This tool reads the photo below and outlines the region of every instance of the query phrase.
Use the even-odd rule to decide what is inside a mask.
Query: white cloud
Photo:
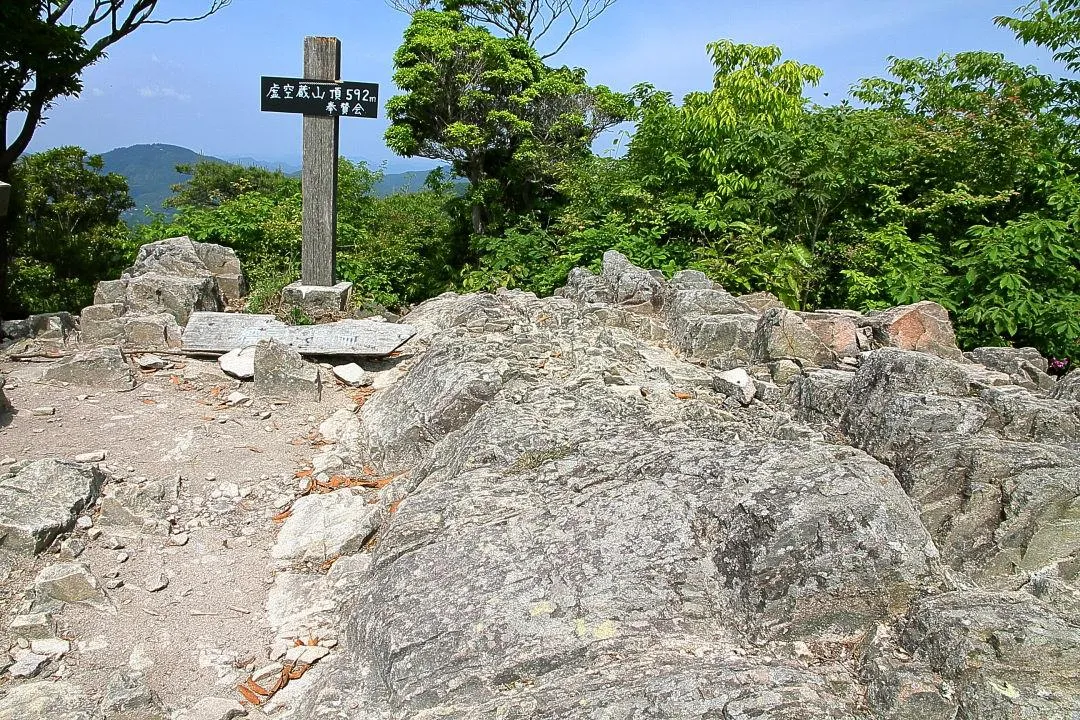
[[[106,94],[104,90],[98,87],[92,87],[90,90],[90,94],[94,97],[101,97]]]
[[[150,99],[163,98],[174,99],[181,102],[186,102],[191,99],[191,95],[186,93],[182,93],[171,87],[152,86],[144,86],[139,88],[138,92],[141,97]]]

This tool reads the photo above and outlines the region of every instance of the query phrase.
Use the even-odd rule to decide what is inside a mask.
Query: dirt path
[[[144,672],[146,684],[171,708],[183,708],[205,696],[238,697],[233,686],[253,667],[266,663],[272,637],[265,611],[268,588],[275,574],[268,554],[278,528],[272,518],[298,495],[297,474],[318,450],[318,424],[339,408],[356,407],[343,389],[325,385],[321,404],[275,404],[259,399],[234,407],[225,401],[233,391],[250,392],[220,372],[217,363],[172,357],[176,368],[140,373],[136,389],[125,393],[73,386],[61,387],[36,382],[44,363],[0,364],[8,376],[7,396],[18,411],[0,431],[0,457],[4,463],[53,457],[70,460],[83,453],[104,451],[105,498],[91,514],[94,527],[77,529],[64,552],[21,561],[0,572],[0,638],[5,650],[16,645],[7,630],[12,617],[27,610],[24,591],[42,567],[71,557],[84,544],[76,561],[87,563],[115,606],[115,614],[69,604],[57,615],[58,635],[71,641],[71,652],[48,666],[41,677],[64,677],[81,687],[92,697],[100,697],[114,671],[125,668]],[[14,682],[5,674],[0,679],[0,690]]]

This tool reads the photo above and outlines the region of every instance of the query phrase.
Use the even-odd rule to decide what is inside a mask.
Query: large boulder
[[[318,402],[321,398],[321,378],[318,366],[304,361],[297,351],[285,344],[273,339],[259,341],[255,348],[253,360],[254,378],[254,391],[257,395],[312,402]]]
[[[994,370],[1008,375],[1017,384],[1032,390],[1052,390],[1055,386],[1055,379],[1047,373],[1048,361],[1035,348],[987,347],[981,347],[964,354],[966,358]]]
[[[397,381],[368,400],[346,430],[329,428],[338,445],[315,460],[316,469],[369,468],[393,478],[360,510],[343,511],[356,496],[342,493],[343,524],[368,520],[343,546],[372,531],[357,553],[335,562],[349,571],[296,585],[333,585],[332,595],[294,592],[306,628],[345,623],[341,644],[297,700],[297,716],[358,720],[451,717],[563,718],[668,717],[779,720],[1070,718],[1076,711],[1075,671],[1080,607],[1077,579],[1077,403],[1018,387],[1012,374],[965,361],[911,329],[923,321],[908,308],[868,318],[838,311],[799,315],[759,298],[731,298],[700,273],[683,271],[667,281],[610,255],[603,273],[574,272],[559,299],[518,292],[439,297],[418,307],[408,319],[420,329],[396,370]],[[735,322],[721,349],[703,328]],[[890,334],[920,351],[869,348]]]
[[[180,327],[186,324],[192,313],[199,311],[218,311],[247,293],[239,261],[233,250],[218,245],[195,242],[186,237],[178,237],[147,244],[140,248],[134,265],[123,273],[120,279],[98,282],[93,305],[84,309],[81,318],[81,340],[88,342],[112,342],[143,349],[167,349],[179,346]]]
[[[135,385],[134,375],[131,368],[120,349],[115,346],[104,346],[77,353],[45,368],[40,375],[43,381],[67,383],[116,390],[131,390]]]
[[[947,310],[936,302],[923,301],[910,305],[896,307],[870,315],[860,322],[873,330],[875,340],[882,346],[928,353],[951,360],[962,360],[963,356],[956,343],[956,338]]]
[[[889,465],[913,499],[945,562],[984,586],[1006,589],[1024,586],[1031,593],[1041,593],[1045,583],[1030,579],[1045,576],[1062,585],[1047,601],[1062,613],[1077,613],[1080,582],[1076,558],[1080,550],[1080,515],[1076,514],[1080,495],[1080,402],[1047,398],[1011,384],[1011,378],[978,365],[957,363],[927,354],[888,349],[869,354],[850,385],[851,399],[838,426],[848,440]]]
[[[773,308],[766,311],[761,317],[756,329],[752,345],[752,356],[759,362],[768,362],[783,359],[797,359],[808,365],[827,367],[835,363],[836,355],[822,339],[820,335],[809,327],[799,314],[783,308]]]
[[[49,459],[16,464],[0,475],[0,548],[9,552],[28,555],[39,553],[46,549],[58,535],[73,529],[78,514],[92,504],[100,492],[104,479],[102,473],[95,467]]]
[[[352,717],[522,716],[546,718],[621,716],[797,718],[855,717],[857,688],[829,685],[835,662],[809,667],[779,657],[793,648],[848,642],[869,626],[905,613],[914,598],[943,587],[936,548],[890,470],[858,450],[816,441],[779,441],[754,428],[770,424],[766,407],[733,408],[748,420],[735,429],[724,398],[699,385],[693,393],[665,391],[682,363],[621,329],[597,328],[561,301],[491,295],[482,305],[487,332],[467,319],[478,307],[476,297],[438,300],[444,318],[458,318],[425,336],[426,348],[397,383],[366,402],[361,411],[362,438],[353,462],[404,473],[384,493],[391,510],[384,514],[368,569],[352,580],[345,648],[348,671],[326,673],[300,710],[314,716],[346,696],[360,708]]]

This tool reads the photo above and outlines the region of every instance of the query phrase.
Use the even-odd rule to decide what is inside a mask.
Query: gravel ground
[[[4,363],[0,369],[9,375],[5,392],[17,411],[0,426],[0,461],[7,463],[53,457],[68,460],[86,452],[105,452],[106,496],[159,481],[169,492],[157,503],[137,508],[133,525],[106,525],[99,505],[90,516],[95,525],[75,530],[71,537],[86,544],[77,560],[88,564],[115,606],[114,613],[69,604],[58,616],[58,635],[71,641],[72,653],[50,664],[42,677],[63,677],[82,687],[91,697],[100,696],[115,670],[127,668],[143,671],[147,683],[170,708],[183,708],[208,695],[239,698],[233,687],[250,668],[265,663],[272,637],[266,618],[266,594],[275,574],[268,554],[278,528],[273,519],[298,493],[297,473],[305,468],[321,443],[317,425],[337,409],[356,406],[343,387],[325,386],[320,404],[280,404],[261,399],[231,408],[225,401],[233,391],[248,392],[251,384],[231,380],[212,362],[169,356],[174,368],[139,374],[137,388],[125,393],[71,385],[64,387],[36,382],[46,363]],[[48,552],[33,560],[0,561],[0,640],[7,649],[15,644],[7,633],[11,617],[25,610],[23,593],[41,568],[64,558]],[[0,675],[0,692],[16,680]]]

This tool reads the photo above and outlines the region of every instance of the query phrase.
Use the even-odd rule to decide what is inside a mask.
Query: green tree
[[[166,201],[166,207],[213,208],[248,192],[256,192],[273,197],[288,197],[298,192],[300,187],[299,179],[289,177],[280,171],[271,171],[257,167],[249,167],[235,164],[202,161],[191,165],[178,165],[176,169],[178,173],[190,176],[187,180],[172,186],[173,194]]]
[[[524,38],[497,38],[484,28],[473,26],[461,12],[417,11],[395,56],[395,84],[405,92],[386,103],[391,123],[385,137],[389,147],[403,156],[419,156],[448,161],[456,175],[469,179],[473,231],[480,236],[488,231],[496,208],[509,214],[525,214],[538,206],[550,189],[551,168],[562,160],[587,156],[597,134],[630,116],[632,109],[629,99],[603,87],[589,88],[582,70],[548,68]]]
[[[107,49],[142,26],[203,19],[227,6],[232,0],[209,0],[207,11],[196,17],[161,18],[157,13],[158,0],[94,0],[85,4],[70,0],[4,0],[0,5],[0,111],[0,181],[10,181],[15,162],[27,149],[36,129],[45,121],[45,112],[60,98],[78,95],[82,89],[81,75],[86,68],[103,58]],[[12,226],[20,222],[14,212],[0,218],[0,297],[8,297],[10,265],[15,258],[11,244]],[[24,114],[19,129],[8,127],[14,113]]]
[[[130,243],[126,227],[120,220],[121,213],[132,206],[126,180],[120,175],[102,173],[103,164],[100,156],[88,156],[82,148],[64,147],[22,157],[12,172],[15,205],[11,208],[20,219],[13,232],[12,292],[4,296],[1,311],[8,316],[36,312],[64,310],[76,311],[91,303],[96,282],[100,279],[115,276],[132,260],[135,247]]]
[[[540,43],[550,44],[550,48],[540,56],[543,61],[561,51],[574,36],[586,28],[617,1],[615,0],[442,0],[442,9],[459,11],[473,24],[493,28],[511,37],[524,39],[531,47],[537,48]],[[423,10],[435,9],[435,0],[386,0],[391,7],[410,14]]]

